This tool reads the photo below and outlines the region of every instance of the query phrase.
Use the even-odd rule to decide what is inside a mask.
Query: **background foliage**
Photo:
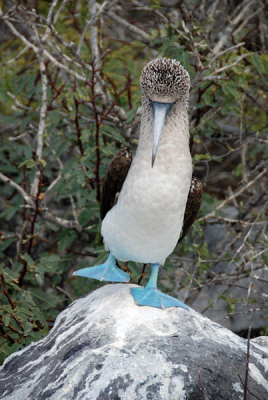
[[[248,315],[256,334],[267,334],[267,243],[267,176],[268,14],[266,1],[186,1],[107,1],[29,0],[20,2],[1,1],[0,134],[0,259],[1,299],[0,332],[1,360],[13,352],[44,336],[52,326],[58,313],[77,297],[100,286],[99,282],[71,277],[74,270],[98,263],[106,258],[100,233],[99,205],[101,182],[110,159],[120,147],[127,146],[135,150],[138,137],[141,104],[139,82],[140,71],[149,60],[162,56],[178,59],[190,73],[192,82],[190,104],[191,144],[195,173],[203,182],[204,198],[199,218],[194,227],[168,260],[161,272],[162,289],[182,298],[190,305],[228,326],[227,319],[235,324],[228,327],[242,334],[249,321],[234,320],[235,316]],[[131,262],[127,265],[133,282],[138,282],[143,266]]]

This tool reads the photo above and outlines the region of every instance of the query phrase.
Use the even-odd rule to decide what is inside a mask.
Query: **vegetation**
[[[168,1],[127,1],[41,0],[9,1],[0,1],[1,46],[0,87],[0,191],[0,282],[0,345],[1,361],[11,353],[46,335],[60,311],[76,298],[100,286],[99,282],[71,277],[74,270],[101,262],[106,257],[100,233],[99,205],[101,184],[107,166],[119,147],[127,146],[135,151],[138,137],[140,116],[140,97],[139,78],[142,68],[149,60],[162,56],[179,60],[189,72],[192,80],[190,107],[191,144],[195,173],[203,181],[204,197],[199,218],[194,227],[166,263],[161,278],[162,289],[186,299],[188,305],[195,305],[201,293],[207,293],[207,305],[198,311],[204,312],[223,303],[227,308],[224,319],[240,313],[252,313],[262,321],[256,325],[259,334],[267,334],[263,315],[267,312],[267,201],[267,181],[268,135],[267,130],[268,62],[268,13],[265,1],[239,0],[234,2],[209,0],[200,2],[194,0]],[[133,282],[138,282],[143,266],[131,262],[127,265]]]

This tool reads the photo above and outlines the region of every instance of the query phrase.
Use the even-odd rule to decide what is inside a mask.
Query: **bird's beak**
[[[164,103],[152,101],[151,102],[153,113],[153,139],[152,160],[152,167],[153,167],[157,152],[161,136],[166,119],[172,107],[175,103]]]

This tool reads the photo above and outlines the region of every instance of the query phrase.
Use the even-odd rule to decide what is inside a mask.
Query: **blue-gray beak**
[[[172,107],[175,103],[164,103],[152,101],[151,102],[153,113],[153,139],[152,160],[152,167],[153,167],[157,152],[163,128],[167,117]]]

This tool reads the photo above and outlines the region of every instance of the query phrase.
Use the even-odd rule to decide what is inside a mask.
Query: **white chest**
[[[178,241],[182,226],[192,173],[191,157],[189,152],[188,137],[180,142],[168,132],[169,126],[167,126],[160,144],[155,163],[152,169],[151,162],[152,147],[150,138],[140,144],[121,192],[117,204],[107,213],[102,225],[102,233],[106,247],[119,260],[125,261],[130,260],[145,263],[158,263],[163,264],[167,256],[172,252]]]

